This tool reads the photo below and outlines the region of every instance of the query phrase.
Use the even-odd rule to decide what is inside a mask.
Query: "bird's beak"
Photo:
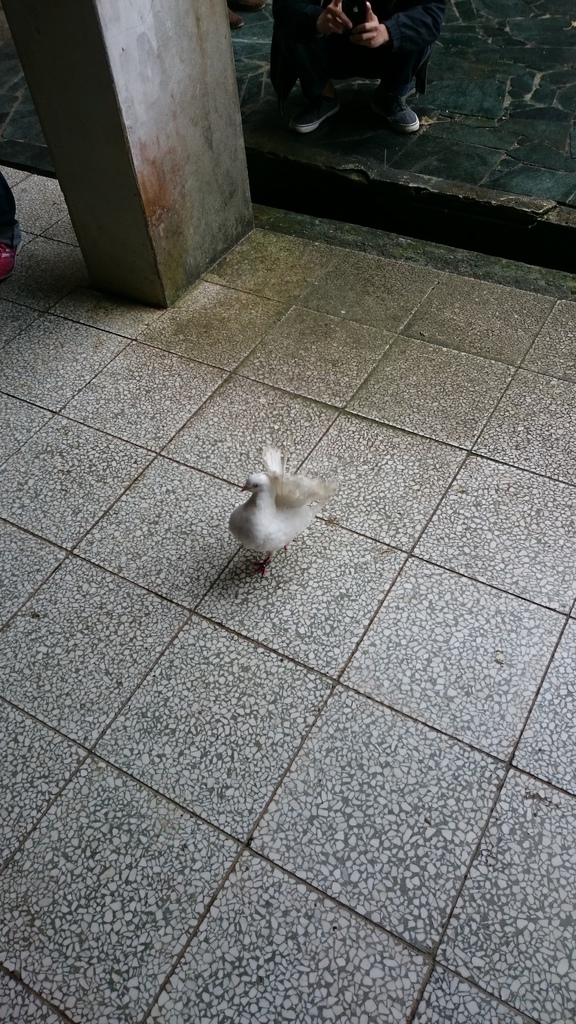
[[[250,488],[246,484],[241,487],[241,491],[248,491],[249,489]]]

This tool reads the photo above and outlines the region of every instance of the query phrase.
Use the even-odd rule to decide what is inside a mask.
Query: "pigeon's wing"
[[[284,459],[278,448],[267,447],[264,451],[263,455],[266,472],[273,484],[276,506],[280,508],[296,508],[315,503],[322,505],[333,495],[338,492],[338,483],[334,480],[328,480],[300,475],[292,475],[287,473]]]

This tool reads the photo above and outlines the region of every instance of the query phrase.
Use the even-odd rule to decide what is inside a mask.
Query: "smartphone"
[[[366,0],[343,0],[342,5],[342,10],[352,23],[354,27],[365,23],[367,16]]]

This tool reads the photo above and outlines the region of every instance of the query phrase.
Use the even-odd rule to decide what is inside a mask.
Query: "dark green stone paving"
[[[312,148],[386,161],[386,167],[538,198],[545,198],[576,208],[576,5],[562,0],[448,0],[446,24],[432,58],[427,92],[416,104],[424,128],[415,136],[399,142],[366,107],[371,85],[350,82],[340,88],[348,102],[339,119],[327,122],[306,144]],[[245,18],[245,27],[233,35],[240,95],[248,135],[253,126],[261,136],[265,123],[278,120],[266,72],[271,22],[269,10]],[[291,104],[299,100],[296,90]]]
[[[293,190],[307,191],[307,183],[325,175],[327,192],[356,180],[377,185],[376,205],[396,204],[407,185],[412,198],[419,189],[429,223],[423,235],[433,237],[439,214],[438,194],[456,222],[462,215],[462,200],[481,219],[495,204],[499,220],[521,215],[526,229],[538,221],[547,233],[561,225],[573,238],[576,222],[576,8],[572,0],[448,0],[445,29],[431,59],[428,92],[415,102],[423,127],[415,136],[397,137],[369,110],[370,82],[349,82],[341,84],[342,111],[311,136],[295,136],[287,131],[286,122],[300,98],[297,88],[288,102],[284,123],[280,119],[268,76],[268,57],[272,24],[270,0],[263,12],[245,16],[245,26],[232,34],[253,194],[258,201],[336,217],[333,207],[305,209],[287,195],[293,178]],[[50,160],[12,43],[6,37],[0,48],[0,161],[50,172]],[[264,187],[275,174],[286,182],[286,202]],[[398,231],[398,222],[386,223],[382,212],[373,223]],[[406,231],[420,217],[409,210]],[[356,218],[362,223],[372,223],[367,209]],[[353,209],[347,207],[345,220],[355,219]],[[457,235],[451,240],[453,244],[467,244]],[[318,197],[318,183],[310,194]],[[350,194],[349,207],[358,200]],[[546,243],[553,251],[556,240]]]

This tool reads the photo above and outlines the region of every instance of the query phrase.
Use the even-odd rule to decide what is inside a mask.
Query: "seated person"
[[[273,0],[274,28],[271,57],[271,79],[281,104],[298,78],[306,101],[303,110],[290,120],[290,128],[301,133],[311,132],[338,110],[340,105],[332,79],[353,78],[380,79],[372,98],[372,108],[383,117],[390,128],[403,133],[417,131],[420,125],[417,115],[405,102],[416,76],[418,91],[424,91],[425,70],[432,45],[440,33],[445,10],[445,0],[374,0],[357,3],[365,20],[355,27],[342,9],[342,0]]]

